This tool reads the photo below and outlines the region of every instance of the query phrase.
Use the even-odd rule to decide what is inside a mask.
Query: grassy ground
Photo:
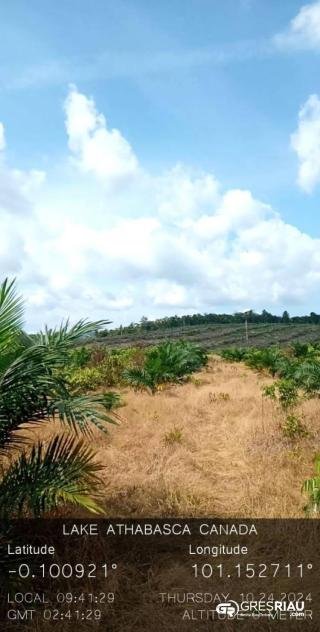
[[[261,387],[272,382],[270,378],[259,374],[241,364],[230,364],[213,355],[207,367],[183,386],[171,386],[153,396],[146,393],[136,393],[130,389],[121,389],[126,405],[120,409],[123,420],[119,427],[111,427],[107,436],[95,433],[93,440],[98,459],[103,465],[103,496],[107,515],[111,517],[173,516],[278,517],[302,517],[305,500],[301,493],[301,486],[304,479],[312,475],[312,459],[319,446],[320,425],[318,400],[309,400],[302,405],[306,424],[312,433],[310,437],[293,442],[285,438],[280,428],[281,416],[272,402],[261,398]],[[54,425],[41,427],[41,437],[49,440]]]
[[[182,328],[175,328],[146,332],[135,332],[129,335],[116,335],[111,332],[106,338],[101,339],[101,344],[112,348],[121,347],[128,347],[137,345],[153,345],[165,340],[183,339],[200,344],[210,350],[226,348],[232,346],[247,346],[244,324],[233,325],[207,325],[189,326]],[[320,326],[308,324],[252,324],[248,324],[249,346],[264,347],[276,344],[286,345],[297,340],[301,342],[314,342],[320,340]]]

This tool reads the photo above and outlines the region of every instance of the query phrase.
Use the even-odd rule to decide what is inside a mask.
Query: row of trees
[[[285,310],[282,315],[276,315],[264,310],[260,313],[250,310],[246,312],[237,312],[233,314],[218,314],[212,313],[198,314],[179,316],[175,315],[154,320],[149,320],[146,316],[142,317],[139,323],[132,323],[127,326],[120,326],[119,328],[112,330],[112,334],[117,334],[121,335],[138,331],[152,331],[164,329],[177,328],[194,325],[223,324],[240,324],[246,321],[250,323],[259,323],[308,324],[320,324],[320,315],[312,311],[309,315],[299,316],[292,316]],[[107,329],[100,331],[99,336],[107,336],[109,332]]]

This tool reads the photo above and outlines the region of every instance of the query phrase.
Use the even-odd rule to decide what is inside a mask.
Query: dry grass
[[[320,425],[318,400],[310,400],[304,404],[305,421],[312,436],[293,442],[284,438],[280,428],[281,417],[272,403],[261,397],[261,387],[270,382],[270,378],[262,376],[239,364],[229,364],[213,356],[207,368],[184,386],[172,386],[153,396],[146,393],[136,393],[128,389],[122,390],[126,405],[120,410],[124,420],[120,427],[110,427],[109,434],[104,436],[96,432],[93,440],[99,461],[103,464],[103,493],[107,516],[112,517],[190,516],[259,517],[302,517],[305,499],[300,492],[303,480],[311,475],[313,470],[312,459],[319,445]],[[56,423],[41,428],[41,437],[49,440]],[[179,440],[173,439],[179,428]]]

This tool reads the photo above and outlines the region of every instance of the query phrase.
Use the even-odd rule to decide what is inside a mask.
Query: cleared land
[[[261,397],[261,386],[272,383],[271,378],[258,373],[241,364],[226,363],[217,356],[212,356],[207,367],[182,386],[170,386],[153,396],[128,389],[122,389],[125,406],[120,410],[123,420],[120,426],[109,427],[108,436],[95,431],[92,443],[97,453],[97,458],[103,465],[103,496],[107,515],[111,517],[173,516],[280,517],[302,517],[306,499],[301,493],[301,486],[304,479],[312,475],[314,454],[318,450],[320,433],[319,400],[313,399],[304,402],[301,410],[305,415],[305,422],[312,434],[307,438],[291,441],[285,438],[280,428],[281,415],[272,402]],[[42,439],[49,440],[59,424],[44,425],[32,434],[41,434]],[[75,515],[74,509],[70,509],[70,515]]]
[[[100,340],[103,345],[112,348],[140,345],[144,346],[157,344],[165,340],[173,340],[182,339],[199,344],[209,350],[221,349],[233,346],[239,347],[243,346],[266,347],[277,344],[286,345],[298,340],[302,342],[315,342],[320,340],[320,325],[302,324],[248,324],[249,341],[247,346],[244,324],[234,325],[210,325],[188,326],[181,328],[174,328],[152,331],[139,331],[124,335],[115,334],[111,331],[106,337]]]

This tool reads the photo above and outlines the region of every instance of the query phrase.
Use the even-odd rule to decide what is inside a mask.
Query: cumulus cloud
[[[308,193],[311,193],[320,180],[320,98],[316,95],[311,95],[301,109],[299,113],[299,122],[297,130],[291,135],[291,145],[299,159],[299,163],[298,183],[301,188]]]
[[[213,174],[200,172],[180,164],[154,176],[140,166],[132,148],[120,132],[109,131],[104,118],[97,110],[94,101],[73,88],[68,97],[65,111],[69,145],[75,159],[74,170],[53,186],[36,171],[26,173],[11,169],[2,160],[0,172],[0,266],[5,273],[18,275],[21,289],[27,297],[29,329],[36,329],[45,323],[54,324],[65,317],[109,318],[118,324],[138,320],[142,314],[151,315],[227,309],[233,311],[244,307],[284,309],[299,304],[304,311],[306,302],[312,307],[313,297],[320,291],[320,240],[303,233],[283,220],[269,205],[255,198],[250,191],[238,189],[223,190]],[[301,112],[297,138],[293,141],[299,149],[310,145],[301,143],[301,131],[309,119],[316,118],[320,105],[316,96]],[[109,157],[103,165],[88,158],[87,148],[101,131],[102,155]],[[105,183],[114,183],[119,177],[130,181],[130,187],[106,187]],[[132,168],[123,160],[126,153],[133,158]],[[59,213],[54,213],[59,195],[63,205]],[[112,155],[116,157],[117,168],[109,168]],[[316,180],[305,179],[310,188]],[[300,154],[306,161],[308,151]],[[93,156],[95,150],[90,148],[89,155]],[[315,137],[309,130],[307,137]]]
[[[92,173],[106,183],[111,184],[120,179],[125,179],[134,175],[138,170],[138,161],[129,143],[117,129],[108,129],[105,117],[96,110],[93,99],[89,98],[82,94],[73,85],[65,102],[66,126],[69,141],[69,147],[76,163],[83,172]]]
[[[189,170],[181,164],[178,164],[158,179],[158,187],[157,194],[159,214],[166,219],[171,219],[182,220],[211,210],[218,199],[219,185],[213,174],[204,173],[196,174]]]
[[[147,293],[155,306],[172,307],[187,307],[187,298],[188,294],[185,287],[174,282],[171,282],[165,279],[159,279],[152,283],[147,285]]]
[[[275,36],[274,41],[277,47],[281,49],[303,49],[320,50],[320,2],[318,1],[302,6],[298,13],[291,21],[287,29]]]
[[[25,241],[26,233],[26,225],[32,215],[34,199],[34,195],[39,189],[45,178],[45,174],[40,171],[35,171],[25,172],[21,170],[11,168],[6,162],[5,147],[6,147],[4,126],[0,122],[0,148],[1,152],[0,159],[0,267],[2,274],[6,274],[14,276],[22,272],[23,266],[26,261]]]

